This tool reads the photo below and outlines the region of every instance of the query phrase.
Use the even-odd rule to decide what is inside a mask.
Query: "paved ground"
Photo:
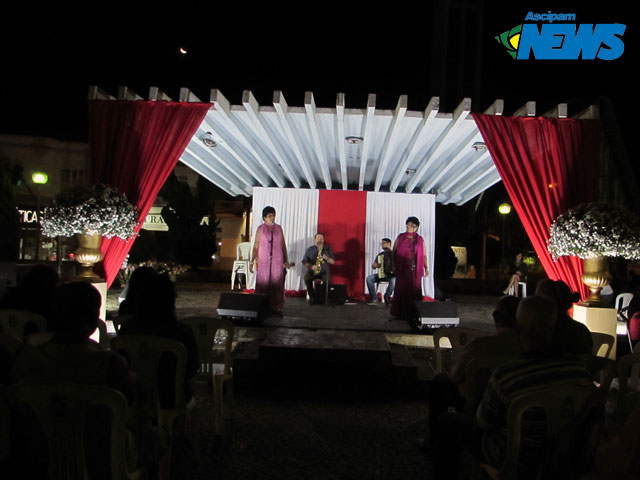
[[[201,461],[196,461],[190,442],[180,434],[176,439],[173,479],[422,479],[431,477],[433,457],[419,450],[419,441],[425,438],[428,425],[428,386],[400,392],[381,379],[360,377],[331,386],[328,375],[323,382],[314,382],[311,378],[289,384],[267,378],[256,389],[242,389],[236,392],[234,412],[230,435],[225,438],[213,436],[213,421],[210,390],[205,377],[197,382],[197,423],[201,428]],[[409,327],[402,321],[390,321],[386,308],[361,304],[332,307],[310,307],[301,299],[287,299],[284,318],[268,318],[264,328],[329,328],[336,329],[409,332]],[[220,293],[228,290],[228,284],[178,284],[177,308],[179,317],[194,315],[215,315]],[[491,312],[498,297],[465,295],[452,298],[458,305],[462,325],[491,330]],[[107,309],[113,314],[117,309],[117,292],[109,292]]]

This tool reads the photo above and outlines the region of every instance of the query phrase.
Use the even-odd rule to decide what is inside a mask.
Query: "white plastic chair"
[[[527,295],[527,286],[526,282],[521,281],[517,283],[517,286],[513,285],[509,288],[508,293],[510,295],[514,296],[518,296],[518,291],[521,290],[522,294],[522,298],[526,297]]]
[[[249,266],[250,262],[251,246],[251,242],[242,242],[237,244],[236,251],[237,249],[237,255],[232,267],[231,284],[231,289],[234,289],[236,275],[242,273],[245,275],[246,283],[248,287],[249,281],[250,270]]]
[[[627,311],[634,294],[629,293],[620,293],[615,300],[615,307],[617,311],[617,324],[616,331],[617,335],[626,335],[630,346],[630,351],[633,351],[633,347],[629,330],[629,321]]]

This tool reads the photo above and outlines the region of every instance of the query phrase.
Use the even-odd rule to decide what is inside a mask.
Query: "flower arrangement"
[[[159,262],[150,260],[136,264],[128,263],[128,255],[121,267],[118,277],[121,285],[128,284],[133,272],[139,267],[151,267],[157,272],[161,274],[173,275],[178,276],[183,274],[188,271],[187,267],[183,265],[173,263]]]
[[[550,227],[550,237],[548,243],[548,250],[556,261],[559,256],[572,255],[584,259],[600,257],[622,257],[626,259],[640,259],[640,217],[619,206],[599,203],[586,203],[576,207],[559,216]]]
[[[45,208],[41,222],[43,234],[48,237],[63,236],[71,236],[78,233],[83,234],[101,235],[110,238],[116,236],[123,239],[128,239],[134,235],[134,230],[137,224],[138,214],[136,207],[127,200],[126,196],[113,187],[99,183],[89,187],[79,187],[59,195],[49,207]]]

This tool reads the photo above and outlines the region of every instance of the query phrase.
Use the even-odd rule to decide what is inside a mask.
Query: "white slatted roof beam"
[[[385,172],[391,160],[392,154],[396,144],[398,135],[401,128],[402,121],[407,110],[408,99],[407,95],[401,95],[396,108],[394,117],[381,152],[381,159],[377,173],[374,187],[374,191],[379,191],[381,185],[383,181]]]
[[[497,171],[488,171],[486,174],[480,177],[478,182],[476,182],[475,186],[463,192],[463,199],[459,202],[455,204],[459,206],[462,205],[468,201],[472,199],[495,184],[502,180]]]
[[[292,121],[288,113],[288,105],[281,91],[274,91],[273,104],[281,123],[281,127],[300,166],[310,188],[315,189],[316,187],[316,181],[313,172],[305,155],[303,154],[295,134],[294,134],[291,123]]]
[[[261,157],[237,126],[231,114],[231,108],[229,102],[220,91],[216,89],[211,90],[210,100],[214,105],[214,110],[220,117],[225,129],[233,136],[233,140],[245,148],[252,155],[255,162],[261,165],[264,170],[274,181],[281,188],[285,183],[281,180],[278,182],[272,168],[269,168]],[[264,175],[258,170],[247,164],[247,162],[238,155],[234,156],[245,168],[247,174],[252,176],[264,187],[270,187],[270,183]]]
[[[455,186],[460,182],[464,180],[471,172],[478,171],[479,166],[488,158],[490,158],[490,153],[486,150],[480,154],[472,163],[467,165],[456,177],[453,177],[441,186],[440,190],[443,192],[448,192],[451,188]]]
[[[90,86],[88,90],[88,99],[91,100],[114,100],[115,98],[96,86]]]
[[[514,112],[512,116],[524,116],[535,117],[536,113],[536,102],[534,101],[528,101],[526,104]]]
[[[329,190],[332,189],[332,182],[329,169],[328,161],[320,139],[320,135],[315,117],[316,106],[312,92],[305,92],[304,103],[315,152],[320,165],[321,171],[325,185],[325,188]]]
[[[499,116],[503,115],[504,109],[504,100],[500,99],[496,99],[493,104],[488,107],[485,111],[484,114],[489,115],[494,115]]]
[[[231,145],[237,143],[234,137],[223,128],[218,128],[214,123],[211,116],[218,113],[210,110],[205,117],[203,122],[199,128],[199,139],[201,140],[207,132],[215,133],[215,137],[220,139],[216,148],[224,148],[238,164],[231,164],[231,167],[245,174],[247,179],[252,178],[264,186],[268,186],[269,182],[267,178],[257,165],[249,159],[245,159],[243,156],[238,154],[237,149]]]
[[[149,100],[156,101],[172,101],[172,99],[158,88],[159,87],[150,87],[149,94]]]
[[[560,103],[552,109],[542,115],[543,117],[564,118],[568,118],[568,107],[567,103]]]
[[[336,140],[337,144],[338,156],[340,168],[340,173],[343,191],[348,189],[347,167],[346,163],[345,138],[344,118],[345,102],[345,93],[338,93],[336,99],[336,118],[337,136]]]
[[[227,177],[221,171],[220,175],[233,185],[237,185],[239,189],[250,192],[252,188],[252,184],[248,180],[249,176],[241,175],[241,169],[234,165],[229,156],[233,156],[233,150],[227,150],[223,143],[214,148],[207,147],[202,143],[190,143],[188,148],[195,153],[198,152],[198,155],[204,162],[206,158],[213,158],[220,167],[228,172]],[[203,130],[201,126],[196,134],[199,137],[204,137],[207,132]],[[230,178],[235,176],[235,181]]]
[[[118,100],[130,100],[134,101],[143,100],[143,98],[127,87],[125,86],[119,86],[118,91]]]
[[[179,91],[179,102],[194,102],[201,103],[200,99],[187,88],[182,87]]]
[[[417,140],[428,132],[433,120],[436,116],[439,110],[439,97],[432,97],[430,100],[428,105],[424,112],[423,118],[420,125],[416,130],[403,154],[390,184],[390,192],[395,192],[400,182],[401,182],[414,155],[414,150]]]
[[[284,153],[279,148],[273,140],[265,128],[262,118],[259,114],[259,104],[250,90],[244,90],[242,98],[242,103],[249,117],[255,132],[262,140],[270,153],[274,156],[276,161],[282,168],[292,185],[296,188],[300,188],[300,182],[297,175],[292,169]],[[282,184],[277,182],[279,187],[283,188],[285,185],[282,178]]]
[[[359,184],[359,189],[361,192],[364,188],[364,182],[366,170],[367,160],[369,149],[372,142],[370,138],[373,126],[376,103],[376,94],[369,94],[368,96],[366,114],[363,119],[363,125],[361,129],[363,138],[360,161]]]
[[[188,147],[185,151],[192,159],[204,166],[209,168],[217,176],[225,182],[225,185],[239,193],[250,194],[252,190],[252,186],[248,185],[242,186],[243,182],[239,182],[228,173],[228,169],[216,168],[219,165],[224,165],[224,160],[219,155],[209,151],[205,151],[204,147],[198,147],[200,151]],[[210,158],[214,159],[216,163],[210,162]]]
[[[439,172],[432,176],[421,188],[422,192],[427,192],[434,186],[449,172],[456,172],[452,169],[458,166],[458,163],[470,157],[471,151],[475,143],[484,143],[484,139],[477,128],[468,136],[466,140],[462,140],[458,143],[462,146],[451,160],[445,165],[443,165]],[[483,113],[495,115],[502,115],[504,104],[503,100],[497,100]],[[460,172],[452,173],[453,183],[446,179],[445,184],[455,184],[463,177]],[[440,185],[440,192],[446,192],[446,189]]]
[[[232,196],[243,195],[247,196],[244,192],[235,190],[220,179],[212,169],[208,165],[204,165],[197,161],[191,158],[189,154],[185,150],[185,154],[180,158],[180,162],[186,165],[190,168],[227,193]]]
[[[469,157],[472,152],[473,144],[482,141],[482,136],[478,131],[474,131],[471,135],[461,141],[462,148],[458,149],[454,156],[446,164],[442,165],[439,171],[429,177],[429,178],[421,188],[422,193],[427,192],[435,186],[440,180],[463,160]]]
[[[578,119],[600,119],[599,105],[591,105],[576,115],[571,118]]]
[[[440,136],[428,153],[426,160],[422,162],[420,167],[406,186],[406,193],[411,193],[422,179],[438,157],[442,151],[444,151],[447,144],[447,140],[451,138],[450,136],[456,135],[457,131],[456,127],[466,120],[471,111],[471,98],[464,98],[454,112],[452,120]]]
[[[482,183],[484,179],[488,177],[493,179],[497,176],[497,181],[490,184],[495,183],[501,179],[496,169],[490,169],[490,168],[483,171],[483,172],[467,178],[457,186],[453,191],[449,192],[449,198],[459,206],[474,197],[476,195],[470,196],[466,193],[470,191],[475,191],[477,185]],[[477,192],[480,193],[482,189]]]

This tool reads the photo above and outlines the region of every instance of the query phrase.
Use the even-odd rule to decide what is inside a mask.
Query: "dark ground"
[[[196,461],[191,443],[183,433],[175,437],[172,479],[424,479],[431,477],[433,460],[431,454],[420,450],[421,441],[428,441],[428,381],[417,381],[409,388],[397,389],[390,381],[371,372],[333,365],[287,377],[272,371],[255,384],[236,389],[230,433],[225,437],[216,437],[213,432],[213,416],[211,394],[206,375],[199,379],[196,386],[198,403],[195,412],[195,422],[200,427],[201,461]],[[403,321],[390,321],[385,307],[362,304],[310,307],[300,298],[287,299],[284,318],[268,318],[264,328],[271,331],[281,328],[352,330],[384,331],[410,334],[410,327]],[[228,284],[178,283],[177,317],[193,315],[215,315],[220,293],[229,289]],[[492,323],[490,314],[499,296],[456,295],[452,298],[458,305],[462,325],[491,331]],[[425,365],[431,360],[432,348],[408,347],[413,358]],[[112,314],[117,308],[117,291],[110,291],[107,308]],[[240,333],[249,337],[256,332]]]

